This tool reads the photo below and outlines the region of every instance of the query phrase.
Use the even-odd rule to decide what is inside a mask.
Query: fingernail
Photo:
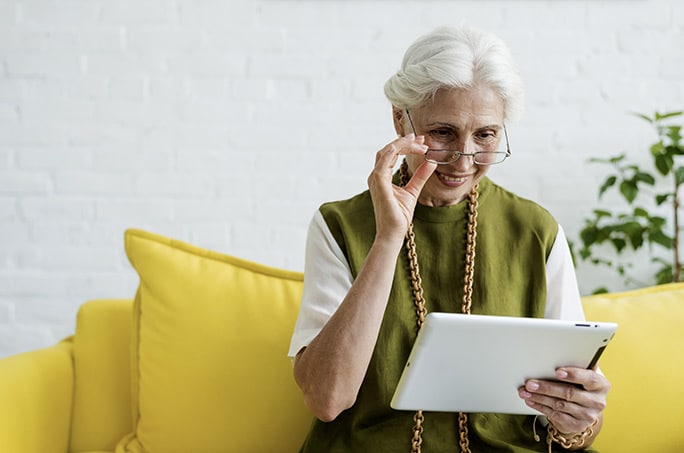
[[[567,378],[568,376],[568,372],[562,369],[558,369],[556,373],[558,378]]]
[[[526,386],[527,389],[534,391],[539,389],[539,385],[537,382],[533,381],[529,381]]]
[[[524,390],[520,394],[522,398],[529,398],[533,395],[532,394]]]

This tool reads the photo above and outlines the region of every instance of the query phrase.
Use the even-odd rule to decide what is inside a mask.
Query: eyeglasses
[[[472,153],[467,153],[455,150],[447,149],[435,149],[431,148],[427,150],[424,156],[425,160],[432,163],[440,165],[450,164],[459,160],[462,156],[471,157],[476,165],[491,165],[498,164],[502,162],[511,155],[510,147],[506,128],[504,123],[503,128],[506,145],[506,151],[501,151],[497,150],[479,151]],[[407,116],[413,132],[417,136],[415,128],[408,109],[406,111]]]

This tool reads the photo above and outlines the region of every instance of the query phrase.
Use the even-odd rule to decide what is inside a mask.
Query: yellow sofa
[[[0,453],[157,453],[296,452],[312,422],[292,378],[291,365],[286,355],[290,335],[297,313],[303,275],[245,261],[137,230],[126,231],[126,252],[141,281],[134,300],[90,300],[79,309],[75,335],[52,347],[0,359]],[[617,294],[587,297],[583,300],[588,319],[619,322],[618,333],[601,360],[601,368],[613,383],[604,428],[595,446],[603,453],[656,452],[684,452],[684,385],[684,365],[679,357],[684,340],[684,284],[671,284]]]

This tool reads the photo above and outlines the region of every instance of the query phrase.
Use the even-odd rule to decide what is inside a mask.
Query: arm
[[[341,412],[354,404],[371,359],[391,288],[396,261],[420,191],[425,182],[434,169],[434,164],[422,165],[405,188],[399,188],[391,184],[392,170],[397,161],[399,154],[424,153],[425,148],[421,139],[410,136],[396,140],[377,153],[375,167],[368,180],[376,222],[376,237],[363,265],[346,296],[320,332],[308,346],[298,352],[294,361],[294,371],[295,379],[302,390],[305,402],[311,411],[322,421],[333,421]]]
[[[65,341],[55,346],[8,357],[0,360],[0,451],[30,453],[67,453],[69,446],[73,389],[73,371],[70,341]]]

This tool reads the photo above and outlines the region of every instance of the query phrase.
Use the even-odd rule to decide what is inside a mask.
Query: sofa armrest
[[[69,338],[52,347],[14,355],[0,360],[0,451],[5,452],[38,453],[67,453],[69,448],[69,438],[74,380],[71,339]]]

